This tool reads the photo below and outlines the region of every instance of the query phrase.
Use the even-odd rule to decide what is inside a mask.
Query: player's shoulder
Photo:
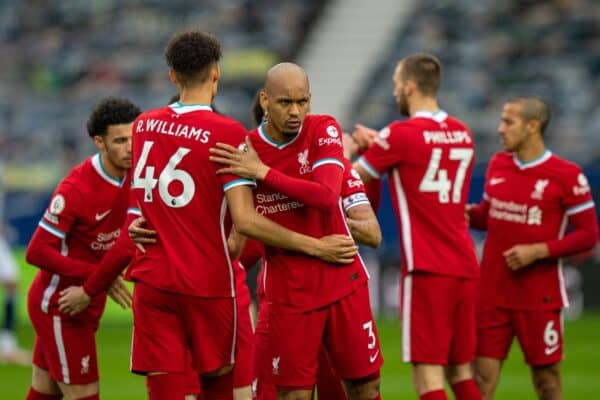
[[[497,167],[499,166],[514,165],[514,155],[511,153],[503,150],[496,153],[491,157],[489,164],[491,166]]]
[[[565,172],[575,173],[579,173],[583,170],[577,163],[573,162],[553,153],[549,159],[549,164],[553,167],[561,170]]]
[[[305,129],[312,132],[319,132],[323,131],[327,132],[330,136],[335,137],[341,134],[338,121],[332,116],[324,114],[310,114],[305,117],[303,124],[303,130]]]
[[[163,106],[161,107],[155,108],[144,111],[135,119],[138,120],[142,120],[152,118],[156,118],[163,117],[166,115],[168,115],[171,110],[168,106]]]

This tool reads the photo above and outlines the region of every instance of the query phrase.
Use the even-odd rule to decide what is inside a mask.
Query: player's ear
[[[533,118],[529,120],[526,125],[529,131],[533,133],[541,133],[541,122],[539,119]]]
[[[220,65],[217,63],[216,63],[214,68],[213,69],[213,74],[212,79],[213,77],[213,82],[215,82],[219,80],[221,75]]]
[[[267,113],[268,105],[268,98],[266,93],[264,90],[260,90],[259,95],[259,99],[260,105],[264,112]]]
[[[100,135],[95,135],[93,138],[96,146],[101,152],[105,150],[105,146],[104,137]]]
[[[173,70],[175,69],[170,68],[169,71],[169,78],[171,82],[175,85],[179,85],[179,82],[175,71]]]

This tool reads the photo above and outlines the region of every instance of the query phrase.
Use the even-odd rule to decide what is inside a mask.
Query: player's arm
[[[63,253],[69,233],[76,222],[78,213],[83,208],[83,202],[80,193],[73,184],[62,182],[55,192],[49,206],[40,221],[28,245],[25,255],[27,263],[56,274],[78,278],[85,278],[90,274],[95,264],[69,257]]]
[[[68,314],[73,315],[78,313],[85,309],[90,303],[92,298],[107,290],[109,296],[118,304],[123,308],[127,308],[131,307],[132,295],[122,281],[120,275],[123,271],[130,263],[135,253],[135,247],[132,241],[129,239],[127,230],[130,223],[137,216],[128,214],[128,218],[122,227],[120,234],[111,249],[106,252],[101,261],[93,270],[82,286],[72,286],[61,291],[59,301],[59,311]]]
[[[254,207],[253,196],[250,188],[245,185],[230,187],[225,193],[230,213],[232,217],[233,223],[240,234],[256,239],[268,245],[307,254],[321,259],[328,262],[345,264],[352,262],[356,253],[356,246],[350,237],[342,235],[331,235],[318,239],[292,231],[276,223],[257,213]]]
[[[539,243],[516,245],[504,252],[504,255],[508,265],[512,269],[518,269],[529,265],[538,260],[550,257],[555,258],[563,257],[571,255],[591,249],[596,243],[598,239],[598,231],[596,211],[593,202],[589,202],[584,210],[569,214],[568,223],[572,230],[562,238]]]
[[[240,257],[246,245],[247,240],[246,236],[242,235],[236,230],[235,226],[233,226],[231,231],[228,237],[227,241],[229,253],[232,259],[236,259]]]
[[[465,210],[465,217],[466,217],[470,227],[479,230],[487,230],[487,220],[490,204],[485,193],[484,196],[480,203],[476,204],[467,204]]]
[[[256,152],[248,138],[246,138],[247,151],[242,151],[226,143],[217,143],[215,148],[211,148],[211,160],[228,166],[218,170],[218,174],[233,174],[245,178],[259,180],[271,188],[280,192],[311,207],[322,209],[327,209],[336,205],[339,199],[343,168],[333,163],[320,165],[313,165],[313,180],[309,180],[291,177],[263,163]]]
[[[57,231],[51,233],[44,228],[38,226],[32,237],[26,249],[25,258],[28,263],[50,272],[65,276],[77,278],[85,278],[90,274],[95,264],[68,257],[61,253],[61,249],[63,245],[63,241],[66,237],[66,233]]]
[[[380,226],[375,214],[367,200],[364,204],[356,204],[358,205],[346,210],[347,222],[354,240],[365,245],[376,248],[380,245],[382,237]]]

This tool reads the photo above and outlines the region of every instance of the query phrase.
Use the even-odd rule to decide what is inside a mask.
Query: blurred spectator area
[[[503,102],[511,97],[526,94],[537,94],[548,100],[553,108],[554,114],[547,135],[547,144],[556,153],[585,165],[600,164],[600,5],[599,1],[571,0],[523,0],[507,1],[485,0],[420,0],[409,23],[399,29],[396,42],[389,51],[387,59],[379,61],[369,82],[365,82],[363,94],[356,100],[354,113],[358,121],[379,129],[398,116],[392,93],[392,76],[397,60],[411,53],[428,52],[437,55],[444,65],[444,76],[441,91],[441,104],[444,109],[467,122],[476,136],[477,155],[476,161],[482,169],[492,154],[500,148],[496,130]]]
[[[256,90],[261,86],[265,71],[276,62],[293,58],[313,20],[326,2],[317,0],[256,0],[236,1],[232,0],[170,1],[148,0],[102,0],[86,1],[58,0],[50,2],[39,0],[1,0],[0,5],[0,52],[3,58],[0,73],[0,156],[5,165],[7,189],[50,189],[65,171],[95,150],[85,131],[85,122],[93,105],[104,96],[117,95],[130,98],[144,109],[164,105],[176,90],[169,82],[163,50],[170,36],[183,29],[194,28],[213,33],[221,40],[224,52],[220,90],[216,103],[218,110],[250,125],[249,108]]]

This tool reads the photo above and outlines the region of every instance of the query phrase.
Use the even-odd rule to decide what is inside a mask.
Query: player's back
[[[364,154],[367,162],[379,170],[385,169],[390,172],[389,178],[395,211],[399,217],[404,263],[408,271],[421,270],[449,275],[471,277],[479,275],[473,244],[468,232],[464,213],[474,159],[474,146],[472,134],[466,125],[442,111],[434,113],[420,112],[406,121],[392,123],[381,132],[373,152]]]
[[[246,131],[239,123],[215,113],[206,105],[183,105],[176,104],[144,113],[135,121],[133,138],[134,188],[142,213],[149,222],[149,226],[158,232],[158,243],[154,246],[148,246],[146,253],[139,257],[131,277],[163,290],[192,295],[212,297],[226,297],[234,295],[233,273],[227,249],[227,238],[231,225],[224,193],[227,189],[249,181],[230,175],[217,175],[218,165],[209,160],[209,147],[215,147],[217,142],[229,143],[237,147],[244,139]]]

